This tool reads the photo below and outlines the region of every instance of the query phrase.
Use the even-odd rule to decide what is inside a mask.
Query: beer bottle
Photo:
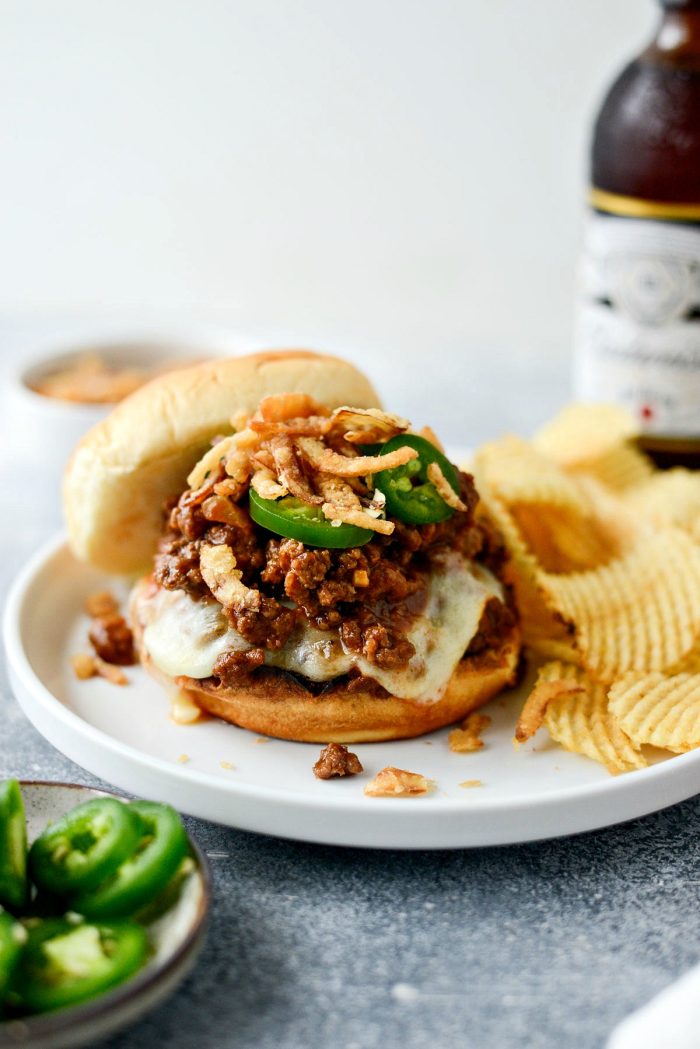
[[[700,465],[700,0],[659,0],[663,10],[657,31],[649,46],[623,70],[606,95],[595,124],[592,147],[590,209],[585,230],[575,342],[574,391],[579,399],[617,402],[629,408],[642,426],[641,445],[662,465]]]

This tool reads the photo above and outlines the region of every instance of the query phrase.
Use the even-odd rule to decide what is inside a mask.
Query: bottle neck
[[[642,61],[648,61],[663,64],[696,66],[700,61],[700,0],[661,0],[663,13],[654,38],[641,57]]]

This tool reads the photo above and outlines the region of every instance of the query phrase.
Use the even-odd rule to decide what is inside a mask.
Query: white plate
[[[466,847],[513,843],[580,832],[617,823],[666,807],[700,791],[700,750],[669,759],[643,770],[615,777],[595,762],[569,753],[541,737],[516,750],[512,742],[514,724],[523,696],[522,688],[497,699],[487,708],[494,722],[485,734],[486,748],[475,754],[455,754],[447,748],[447,729],[416,740],[354,745],[366,774],[341,780],[319,781],[311,774],[320,746],[264,739],[214,719],[183,727],[168,720],[169,704],[164,691],[138,668],[128,668],[131,685],[121,688],[100,680],[76,681],[69,662],[70,655],[85,650],[87,621],[81,608],[87,594],[106,587],[125,597],[124,587],[76,561],[62,539],[40,551],[14,584],[6,609],[5,634],[12,685],[23,709],[40,732],[63,753],[93,773],[130,792],[165,801],[190,814],[242,829],[328,844],[396,848]],[[407,799],[367,798],[362,787],[386,764],[418,772],[436,781],[436,788],[430,795]],[[479,779],[483,786],[464,789],[459,783]]]

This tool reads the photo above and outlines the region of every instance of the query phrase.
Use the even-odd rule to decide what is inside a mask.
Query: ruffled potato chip
[[[497,499],[517,530],[524,546],[546,571],[557,573],[580,571],[603,565],[618,555],[631,530],[623,528],[605,500],[605,492],[588,480],[582,484],[518,437],[506,437],[481,448],[472,463],[478,487],[486,503]],[[617,507],[623,517],[625,512]]]
[[[575,482],[557,464],[541,454],[526,441],[518,437],[510,435],[481,446],[474,459],[473,467],[479,482],[508,505],[522,504],[569,510],[585,518],[589,509],[587,502]]]
[[[565,576],[541,573],[539,581],[547,595],[552,609],[560,613],[574,628],[577,648],[581,651],[584,665],[601,680],[611,681],[630,671],[662,670],[675,664],[691,651],[700,635],[700,548],[684,533],[677,529],[667,528],[639,542],[627,556],[599,569]]]
[[[646,519],[653,525],[675,525],[690,533],[696,540],[700,542],[700,473],[680,468],[661,472],[648,479],[643,485],[636,487],[625,495],[625,505],[635,514]]]
[[[577,483],[586,496],[600,531],[605,537],[610,548],[615,550],[617,557],[629,551],[634,543],[645,535],[651,535],[654,530],[653,525],[624,502],[619,493],[613,492],[594,476],[582,473],[576,473]]]
[[[545,724],[553,739],[569,750],[603,763],[612,774],[645,767],[647,762],[637,746],[623,730],[616,718],[609,708],[607,686],[595,682],[583,671],[573,668],[566,668],[575,674],[574,678],[582,687],[580,691],[559,694],[547,706],[544,717]]]
[[[564,408],[556,417],[538,430],[533,439],[533,445],[540,453],[555,462],[568,467],[600,459],[637,434],[639,429],[633,417],[627,411],[616,405],[604,404],[573,403]]]
[[[607,563],[619,553],[620,546],[612,534],[607,534],[592,512],[582,515],[551,508],[516,505],[512,509],[513,516],[529,548],[546,571],[556,573],[567,573],[595,568]]]
[[[582,657],[575,640],[572,629],[568,630],[564,625],[555,622],[551,628],[537,624],[528,626],[526,633],[526,643],[533,652],[549,660],[559,661],[576,665],[581,665]]]
[[[516,728],[516,739],[522,741],[530,737],[543,723],[554,740],[567,749],[602,763],[613,773],[644,767],[648,763],[638,748],[623,731],[609,708],[606,686],[597,682],[582,669],[559,661],[546,663],[540,670],[537,681],[525,704]]]
[[[641,451],[632,444],[624,443],[613,448],[596,458],[580,461],[570,468],[573,476],[589,476],[594,478],[610,490],[620,493],[627,492],[648,481],[654,474],[653,464]]]
[[[607,767],[611,773],[624,772],[645,767],[646,761],[639,749],[621,729],[609,707],[607,686],[596,683],[586,671],[567,663],[553,661],[540,668],[536,682],[519,717],[515,731],[515,739],[522,743],[544,724],[555,742],[577,754],[582,754]]]
[[[658,673],[642,675],[629,675],[611,687],[609,696],[610,708],[623,730],[638,745],[647,744],[680,753],[700,745],[700,673],[681,673],[668,676]]]
[[[608,488],[620,492],[649,480],[654,471],[653,464],[631,441],[639,432],[638,426],[630,414],[618,406],[599,404],[571,404],[537,432],[532,443],[539,452],[567,469],[574,475],[581,473],[593,477]]]
[[[700,474],[681,469],[660,473],[634,443],[637,425],[625,411],[606,405],[572,405],[539,431],[531,444],[512,436],[486,445],[476,453],[472,466],[484,506],[502,534],[510,556],[504,575],[513,588],[521,616],[523,640],[530,651],[547,659],[517,724],[516,739],[526,739],[545,723],[553,738],[569,749],[598,760],[615,772],[642,767],[647,763],[639,748],[647,744],[677,752],[700,745]]]
[[[683,673],[696,674],[700,674],[700,639],[690,651],[685,654],[676,664],[667,670],[667,675]]]

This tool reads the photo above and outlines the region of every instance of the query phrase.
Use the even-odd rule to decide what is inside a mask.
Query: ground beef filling
[[[418,612],[435,558],[445,549],[456,550],[496,571],[501,565],[505,551],[488,524],[473,515],[478,499],[471,476],[460,473],[460,494],[469,511],[455,513],[444,523],[411,527],[397,522],[392,536],[375,535],[366,546],[341,550],[314,549],[296,540],[273,537],[254,523],[243,506],[234,506],[234,521],[211,520],[217,504],[207,489],[194,493],[188,490],[175,505],[169,506],[167,528],[155,560],[155,582],[169,590],[183,589],[196,598],[211,596],[198,568],[200,543],[230,545],[246,586],[260,590],[261,598],[258,609],[225,610],[232,627],[255,648],[245,653],[227,653],[218,660],[213,674],[227,684],[263,665],[265,649],[277,650],[284,645],[301,617],[320,630],[337,630],[346,649],[382,669],[404,669],[416,650],[400,626]],[[493,605],[513,616],[499,601],[489,601],[473,645],[485,647],[507,626]]]
[[[135,661],[133,634],[125,619],[117,613],[112,613],[93,618],[89,630],[89,639],[97,655],[106,663],[124,666],[133,665]]]
[[[470,656],[479,654],[498,646],[500,640],[515,626],[516,618],[514,608],[512,603],[505,604],[493,596],[487,602],[482,613],[478,628],[466,651],[466,655]]]

